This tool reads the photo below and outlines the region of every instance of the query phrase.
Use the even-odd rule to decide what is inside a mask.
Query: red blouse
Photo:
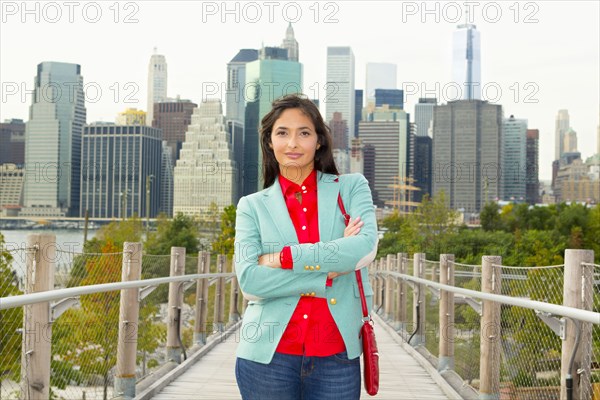
[[[300,293],[301,297],[277,348],[276,352],[288,354],[312,356],[329,356],[345,350],[345,345],[335,322],[330,312],[325,298],[315,297],[315,293]],[[297,234],[299,243],[316,243],[320,240],[318,214],[316,171],[314,169],[301,186],[279,175],[279,180],[289,213]],[[286,245],[281,254],[282,269],[292,269],[293,263],[290,248]],[[295,196],[299,191],[302,196],[301,204]],[[332,286],[332,280],[328,279],[327,286]]]

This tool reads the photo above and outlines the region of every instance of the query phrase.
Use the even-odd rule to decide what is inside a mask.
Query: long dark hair
[[[271,135],[274,124],[285,110],[295,108],[299,109],[312,120],[318,137],[317,142],[321,146],[316,150],[315,157],[314,168],[319,171],[326,173],[339,175],[334,159],[332,150],[333,144],[331,133],[329,128],[324,122],[319,110],[315,104],[307,98],[297,94],[290,94],[275,100],[272,104],[272,110],[264,116],[261,122],[260,132],[262,155],[262,167],[264,187],[268,187],[272,185],[280,172],[278,163],[275,156],[273,149],[270,148],[271,140]]]

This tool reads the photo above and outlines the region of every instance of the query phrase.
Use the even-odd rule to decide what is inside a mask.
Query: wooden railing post
[[[199,346],[206,344],[207,336],[208,301],[209,281],[205,278],[197,279],[196,290],[196,306],[195,315],[194,338],[194,343]],[[197,274],[208,274],[210,271],[210,252],[203,251],[198,254]]]
[[[224,320],[225,298],[225,278],[218,278],[216,285],[215,292],[214,315],[214,321],[213,332],[224,332]],[[226,269],[226,257],[223,255],[217,255],[217,273],[223,273]]]
[[[396,318],[397,324],[396,329],[401,330],[405,329],[407,315],[406,304],[407,306],[407,301],[406,282],[402,279],[398,279],[397,282],[398,298],[398,302],[396,312]],[[406,274],[406,263],[407,253],[398,253],[396,258],[397,260],[397,271],[402,274]]]
[[[393,307],[394,299],[393,295],[394,289],[394,280],[391,276],[387,275],[385,278],[385,284],[384,307],[384,315],[383,315],[386,320],[391,320],[393,317]],[[390,273],[393,269],[394,255],[388,254],[385,260],[385,270]]]
[[[495,400],[499,399],[500,393],[500,366],[501,362],[500,355],[501,336],[500,313],[501,303],[486,300],[482,300],[482,306],[480,352],[480,399],[485,400]],[[483,293],[501,294],[501,268],[494,265],[501,265],[502,259],[500,256],[483,256],[482,261],[482,277],[481,284]]]
[[[231,278],[230,291],[230,298],[229,311],[228,324],[233,324],[240,320],[240,314],[238,309],[239,287],[238,281],[235,275]],[[232,258],[231,263],[231,272],[235,272],[235,268],[234,261]]]
[[[47,400],[50,395],[50,375],[51,355],[52,325],[50,321],[50,308],[48,302],[44,302],[23,306],[23,315],[22,360],[21,373],[21,398],[27,400]],[[54,290],[54,284],[56,253],[56,236],[51,234],[32,234],[27,236],[27,249],[25,287],[25,294]]]
[[[183,282],[171,282],[169,285],[168,308],[167,343],[167,361],[173,361],[177,363],[181,363],[182,346],[180,342],[181,336],[181,310],[183,303]],[[185,263],[186,249],[183,247],[171,247],[170,277],[185,275]]]
[[[413,293],[413,328],[416,332],[409,343],[414,346],[425,343],[425,332],[426,310],[426,287],[421,284],[416,284]],[[425,278],[425,269],[424,267],[425,253],[415,253],[413,261],[413,276],[423,279]]]
[[[444,290],[440,290],[439,320],[440,331],[439,338],[439,348],[438,371],[450,370],[454,369],[454,342],[455,338],[454,323],[454,293]],[[439,283],[447,285],[454,286],[455,282],[454,277],[454,254],[440,254]]]
[[[117,348],[117,358],[115,380],[114,384],[115,394],[124,398],[135,398],[137,341],[139,320],[139,288],[121,290],[119,320],[119,328]],[[125,242],[123,248],[122,275],[122,281],[133,281],[141,279],[142,256],[142,243]]]
[[[573,321],[567,317],[565,339],[562,343],[561,376],[561,400],[567,400],[566,379],[570,374],[572,378],[572,399],[584,399],[591,395],[590,369],[592,349],[592,327],[590,323],[578,321],[580,332],[580,342],[579,347],[575,349],[576,328]],[[582,263],[594,263],[594,252],[590,250],[582,250],[566,249],[565,254],[563,301],[563,305],[579,309],[592,310],[593,300],[593,269],[582,265]],[[571,370],[569,370],[569,362],[575,350],[575,354]]]

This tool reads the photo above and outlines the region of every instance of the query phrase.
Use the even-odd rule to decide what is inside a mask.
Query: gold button
[[[311,292],[310,294],[311,296],[315,296],[317,294],[315,292]]]
[[[300,296],[305,296],[305,294],[303,293],[301,293]]]
[[[309,270],[310,267],[308,265],[304,267],[306,269],[304,270]]]
[[[338,302],[336,300],[335,298],[331,298],[330,301],[331,304],[334,305]]]
[[[320,270],[321,266],[320,268],[320,265],[318,265],[314,268],[316,268],[316,270]]]
[[[316,268],[314,266],[310,266],[310,270],[314,270]]]

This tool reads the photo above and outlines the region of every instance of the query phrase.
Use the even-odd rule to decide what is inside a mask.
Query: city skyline
[[[4,2],[0,40],[1,56],[2,105],[0,119],[20,118],[27,121],[31,96],[24,91],[32,90],[36,65],[44,61],[70,62],[80,64],[85,84],[90,84],[86,94],[87,122],[114,121],[115,116],[129,107],[144,109],[147,95],[147,66],[155,45],[169,64],[169,97],[180,96],[198,103],[212,91],[224,99],[227,64],[240,49],[280,45],[290,21],[281,12],[287,5],[287,17],[293,17],[294,3],[300,7],[302,17],[293,26],[301,50],[299,60],[304,66],[304,93],[321,99],[321,111],[324,116],[327,46],[350,46],[356,58],[356,89],[364,89],[366,62],[386,62],[398,65],[398,89],[405,89],[405,108],[414,121],[414,107],[419,97],[436,96],[441,104],[453,99],[451,90],[442,90],[452,79],[452,34],[465,18],[453,18],[463,3],[445,2],[430,4],[429,12],[437,5],[438,11],[426,14],[418,2],[368,2],[305,3],[282,2],[273,13],[273,23],[269,23],[266,3],[255,3],[262,7],[262,20],[253,24],[251,10],[244,3],[230,3],[232,9],[238,4],[239,13],[224,14],[219,8],[221,3],[177,3],[168,7],[179,18],[176,24],[160,19],[168,9],[164,2],[122,2],[118,13],[107,4],[100,3],[102,18],[95,24],[85,21],[82,10],[87,2],[73,12],[71,24],[66,8],[62,10],[62,19],[55,23],[48,22],[55,15],[50,8],[39,7],[39,24],[34,21],[36,15],[22,15],[19,3]],[[496,88],[502,89],[499,99],[491,103],[503,105],[504,117],[513,116],[529,120],[528,129],[540,129],[540,179],[549,180],[554,152],[555,117],[559,109],[569,109],[571,126],[578,134],[578,146],[584,159],[595,153],[599,103],[598,52],[598,2],[526,2],[516,3],[474,2],[480,5],[470,14],[481,35],[481,80],[489,86],[489,98]],[[492,22],[496,8],[503,13],[496,23]],[[79,29],[85,34],[74,36],[73,29]],[[138,19],[137,23],[125,24],[126,19]],[[88,6],[87,20],[94,15]],[[102,94],[98,96],[93,90],[100,88]],[[7,3],[18,9],[6,9]],[[568,24],[569,29],[555,29]]]

